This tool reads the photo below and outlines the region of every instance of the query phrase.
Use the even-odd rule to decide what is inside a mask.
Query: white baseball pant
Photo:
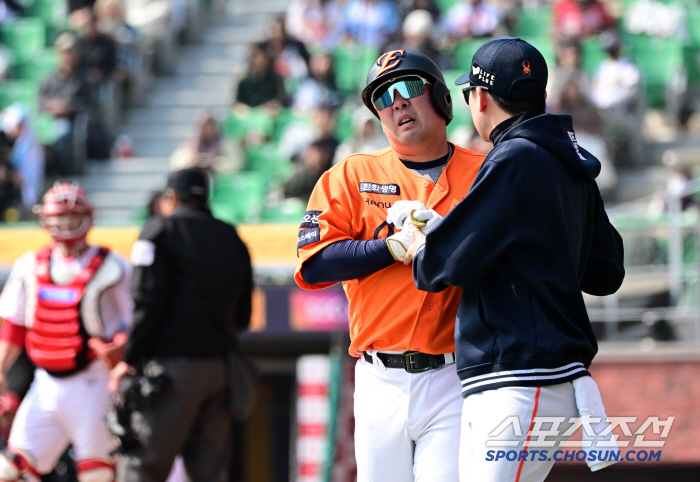
[[[355,447],[358,482],[458,482],[458,454],[460,426],[462,407],[461,386],[454,363],[440,368],[418,373],[409,373],[402,369],[385,367],[375,355],[372,365],[361,358],[356,365],[354,404],[355,424]]]

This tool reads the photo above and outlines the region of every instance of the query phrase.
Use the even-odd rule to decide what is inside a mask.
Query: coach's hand
[[[396,228],[400,228],[405,224],[405,220],[409,218],[411,211],[425,211],[428,209],[419,201],[401,200],[393,203],[387,212],[387,218],[386,220],[388,224],[393,224]]]
[[[411,231],[412,224],[409,218],[405,216],[402,229],[386,239],[388,248],[395,260],[403,262],[407,251],[410,245],[414,243],[415,238]]]
[[[438,225],[442,218],[437,212],[431,209],[429,210],[423,209],[410,210],[409,217],[413,225],[418,228],[423,235],[427,235],[429,233]]]
[[[415,240],[408,248],[404,257],[402,261],[406,265],[410,265],[418,250],[421,246],[425,244],[426,236],[422,233],[420,229],[414,225],[410,226],[410,230],[415,239]]]

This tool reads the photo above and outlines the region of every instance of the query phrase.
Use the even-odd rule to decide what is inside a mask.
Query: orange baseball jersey
[[[390,234],[386,220],[388,208],[397,200],[417,200],[444,216],[467,194],[485,156],[454,145],[454,154],[436,183],[407,169],[390,148],[367,154],[353,154],[325,173],[315,186],[299,231],[295,280],[302,289],[315,290],[327,288],[336,283],[306,284],[302,278],[301,269],[304,262],[328,245],[341,240],[367,240],[385,238]],[[357,352],[372,349],[387,351],[410,350],[433,354],[454,352],[454,325],[462,289],[450,287],[440,293],[430,293],[418,290],[414,285],[411,268],[397,261],[389,267],[365,277],[342,282],[349,304],[350,335],[351,339],[350,354],[357,356]]]

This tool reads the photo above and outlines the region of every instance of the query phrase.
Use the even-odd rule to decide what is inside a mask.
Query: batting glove
[[[409,217],[411,210],[426,210],[427,208],[419,201],[400,200],[393,203],[387,212],[387,218],[386,220],[388,224],[392,224],[397,228],[401,228],[404,224],[405,220]]]
[[[410,227],[412,223],[409,218],[405,218],[405,221],[401,230],[386,239],[388,248],[395,260],[403,262],[409,247],[415,242],[415,238],[411,232]]]
[[[419,228],[425,236],[429,233],[438,225],[442,218],[436,211],[424,209],[422,210],[416,209],[409,212],[409,218],[413,225]]]

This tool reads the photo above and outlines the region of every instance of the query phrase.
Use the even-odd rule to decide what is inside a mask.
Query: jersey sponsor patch
[[[359,192],[364,194],[364,192],[377,194],[390,195],[400,195],[400,189],[399,185],[395,184],[380,184],[369,182],[359,182]]]
[[[69,303],[73,303],[77,300],[78,294],[76,290],[71,288],[48,286],[42,286],[39,291],[39,299],[49,301]]]
[[[320,241],[320,228],[318,227],[307,229],[303,229],[299,231],[297,249],[310,244]]]
[[[318,217],[323,211],[307,211],[304,216],[300,225],[300,228],[313,228],[318,226]]]
[[[151,241],[145,240],[137,240],[132,247],[131,256],[131,261],[134,266],[149,266],[153,264],[155,255],[155,245]]]

